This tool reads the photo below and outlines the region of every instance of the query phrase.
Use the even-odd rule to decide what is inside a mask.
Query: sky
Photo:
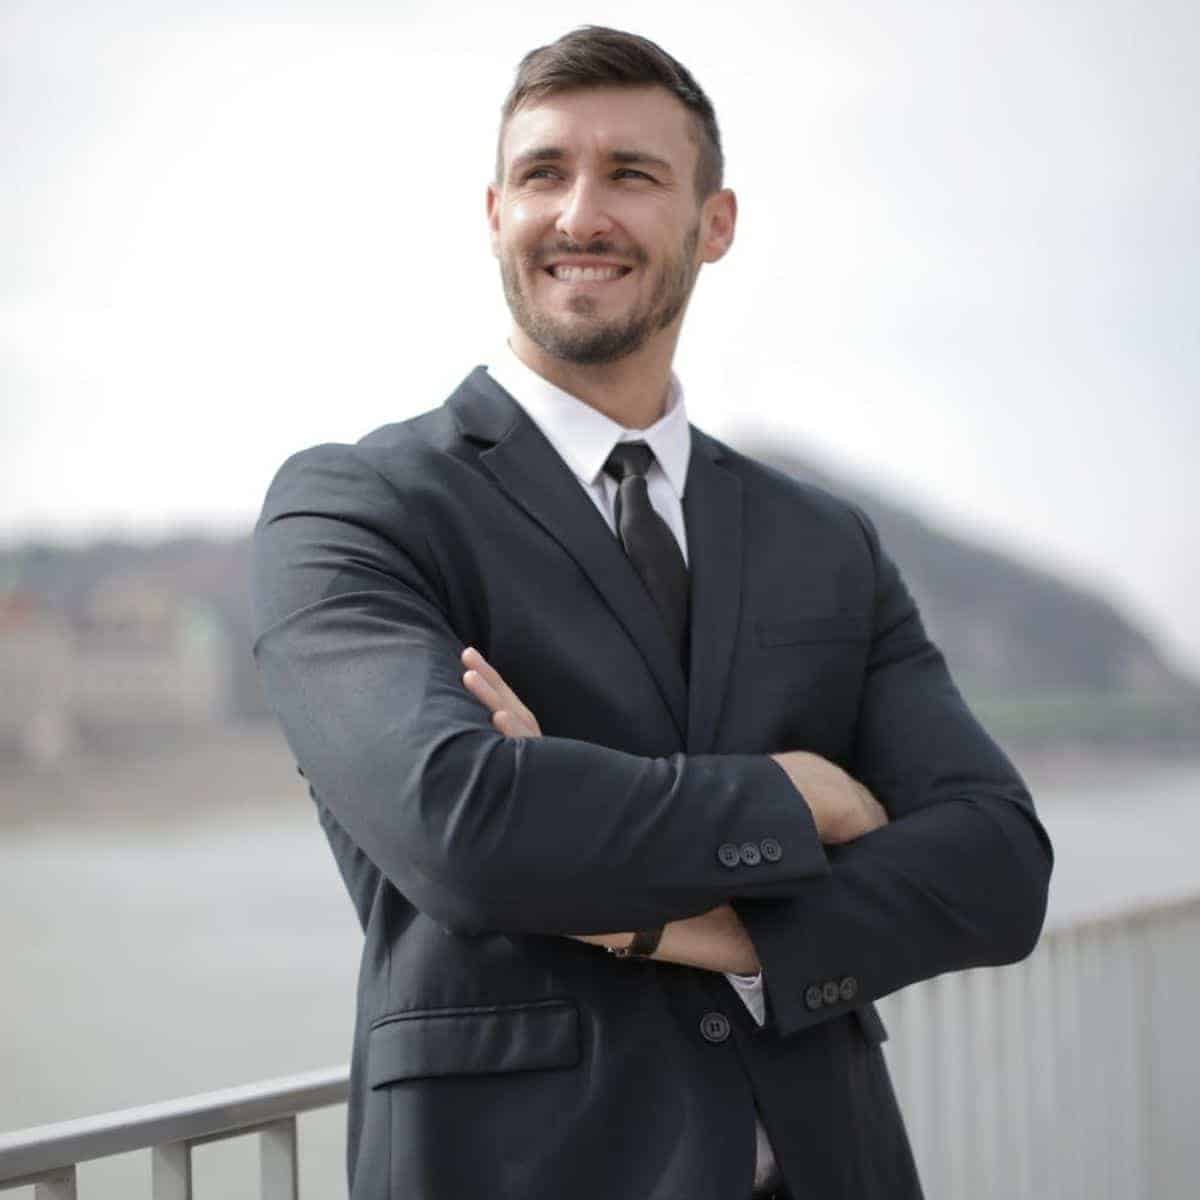
[[[499,108],[521,54],[584,22],[616,25],[656,39],[691,68],[717,107],[740,218],[731,254],[701,272],[676,361],[693,423],[736,444],[778,442],[914,508],[929,520],[1105,593],[1178,664],[1200,674],[1200,486],[1200,303],[1200,7],[1191,0],[908,0],[711,3],[371,3],[5,0],[0,22],[0,540],[247,528],[280,461],[313,442],[354,440],[376,426],[433,408],[504,339],[508,322],[483,218]]]

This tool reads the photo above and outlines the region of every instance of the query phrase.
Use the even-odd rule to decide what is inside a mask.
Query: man
[[[711,104],[685,68],[650,41],[586,27],[526,56],[505,106],[487,216],[513,323],[508,343],[438,408],[347,445],[318,446],[289,459],[272,484],[256,534],[257,660],[365,931],[352,1066],[348,1159],[352,1198],[623,1200],[914,1197],[921,1193],[879,1043],[886,1037],[872,1000],[938,972],[1018,960],[1034,947],[1043,919],[1052,851],[1021,778],[968,712],[871,522],[858,508],[745,458],[690,425],[671,362],[697,272],[730,249],[737,220]]]

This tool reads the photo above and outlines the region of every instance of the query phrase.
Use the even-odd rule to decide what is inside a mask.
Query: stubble
[[[614,362],[638,350],[656,333],[668,327],[685,308],[697,275],[692,265],[701,230],[698,220],[685,236],[680,253],[663,263],[648,299],[623,316],[604,321],[595,315],[599,307],[595,297],[581,292],[570,298],[569,309],[579,320],[562,320],[533,303],[522,282],[521,266],[531,273],[543,269],[544,254],[528,255],[520,267],[514,256],[501,256],[500,265],[504,295],[517,326],[538,346],[553,357],[584,366]],[[587,249],[559,247],[555,253],[578,255],[586,252],[600,256],[613,253],[611,244],[595,242]]]

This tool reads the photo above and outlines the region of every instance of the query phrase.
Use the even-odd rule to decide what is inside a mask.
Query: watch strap
[[[636,932],[629,946],[621,948],[609,947],[609,952],[618,958],[637,957],[650,957],[657,948],[661,939],[664,927],[659,926],[651,929]]]

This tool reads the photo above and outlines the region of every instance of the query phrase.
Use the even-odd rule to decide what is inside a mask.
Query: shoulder
[[[430,465],[442,456],[412,429],[420,417],[379,429],[356,443],[323,443],[295,452],[281,465],[270,484],[252,538],[255,627],[261,632],[341,589],[402,583],[434,602],[441,593],[440,569],[429,536],[427,519]]]
[[[866,544],[874,556],[878,537],[870,519],[857,503],[829,488],[797,477],[737,450],[726,443],[692,426],[694,453],[702,453],[736,476],[743,485],[743,498],[750,520],[778,520],[782,517],[818,523]]]
[[[308,447],[291,454],[276,471],[267,493],[263,512],[264,518],[283,507],[314,505],[347,513],[404,507],[417,502],[423,483],[431,483],[445,472],[454,429],[444,405],[411,418],[383,425],[353,443],[326,442]]]

